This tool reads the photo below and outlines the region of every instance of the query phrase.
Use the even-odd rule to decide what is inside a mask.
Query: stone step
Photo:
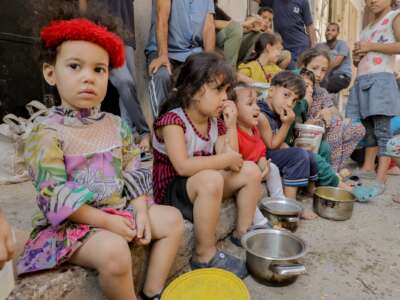
[[[105,299],[100,290],[98,283],[96,272],[79,267],[67,264],[55,270],[44,272],[23,277],[17,280],[16,287],[7,299],[12,300],[54,300],[58,299],[69,300],[90,300]],[[187,271],[194,243],[193,228],[193,224],[185,220],[185,228],[184,237],[173,266],[171,272],[169,280],[171,280],[183,272]],[[233,200],[226,200],[223,204],[221,209],[220,220],[217,230],[217,238],[219,241],[224,239],[233,231],[236,218],[236,208]],[[149,247],[141,247],[133,246],[131,250],[133,259],[132,264],[133,272],[135,280],[135,285],[138,290],[143,286],[145,277],[149,251]]]

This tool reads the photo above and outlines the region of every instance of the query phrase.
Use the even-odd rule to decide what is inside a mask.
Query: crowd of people
[[[56,88],[62,104],[51,109],[46,119],[37,124],[25,144],[25,160],[37,194],[38,213],[34,216],[34,228],[17,265],[18,274],[24,274],[54,268],[66,262],[97,270],[102,291],[110,299],[135,299],[129,242],[145,245],[153,240],[145,284],[140,293],[141,299],[160,299],[184,231],[183,219],[193,222],[195,242],[191,263],[191,269],[218,267],[230,271],[242,278],[247,276],[246,265],[242,260],[216,247],[216,234],[222,200],[235,195],[238,211],[235,230],[229,239],[240,248],[242,235],[249,231],[271,226],[258,208],[264,183],[270,196],[279,199],[296,199],[299,192],[312,193],[316,186],[334,186],[350,191],[362,203],[383,194],[392,156],[400,156],[400,140],[394,135],[400,127],[394,120],[400,113],[400,98],[394,67],[395,54],[400,54],[400,20],[391,0],[366,0],[366,5],[375,18],[361,33],[352,53],[346,42],[339,39],[340,25],[332,22],[326,28],[326,42],[318,45],[308,0],[261,0],[258,14],[250,16],[243,22],[236,22],[212,0],[153,0],[149,39],[145,51],[148,69],[150,99],[154,118],[152,127],[146,123],[137,94],[135,79],[133,9],[131,0],[104,0],[101,8],[90,1],[80,0],[79,3],[53,3],[55,9],[42,16],[40,55],[45,82]],[[317,153],[295,146],[294,123],[324,126],[326,134]],[[365,149],[363,165],[352,174],[360,178],[377,178],[374,184],[351,185],[340,174],[356,147]],[[0,266],[15,253],[9,227],[0,213]],[[118,90],[121,118],[99,109],[107,93],[108,80]],[[343,118],[335,106],[336,94],[349,86],[352,79],[352,62],[358,68]],[[140,166],[145,153],[151,153],[153,161],[152,169]],[[312,219],[317,216],[306,208],[303,219]],[[135,131],[140,138],[135,142],[131,131]]]

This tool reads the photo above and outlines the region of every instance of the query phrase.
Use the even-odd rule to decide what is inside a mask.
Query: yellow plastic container
[[[249,291],[243,282],[236,276],[232,273],[221,269],[213,268],[206,269],[200,269],[183,274],[170,283],[164,291],[160,300],[240,300],[250,300]]]

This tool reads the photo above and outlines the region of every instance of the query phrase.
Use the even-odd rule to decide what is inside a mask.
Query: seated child
[[[140,149],[134,144],[129,127],[117,116],[100,111],[100,105],[105,96],[110,69],[120,67],[124,62],[123,40],[106,28],[115,28],[115,24],[105,22],[98,25],[100,13],[95,23],[77,15],[73,19],[55,19],[41,31],[41,51],[43,62],[43,75],[48,84],[56,87],[62,102],[61,106],[52,108],[46,118],[34,128],[26,143],[24,156],[34,185],[38,193],[36,200],[40,212],[34,216],[34,228],[17,265],[18,273],[21,274],[51,269],[67,262],[96,270],[99,275],[100,286],[107,299],[136,299],[133,282],[131,252],[128,243],[132,242],[142,246],[153,242],[144,288],[141,292],[141,299],[159,299],[178,249],[184,229],[181,214],[175,208],[153,204],[152,198],[151,171],[140,167]]]
[[[239,65],[238,70],[238,80],[245,83],[256,83],[254,82],[270,83],[273,76],[282,70],[276,65],[280,57],[283,47],[281,38],[278,34],[270,33],[262,33],[259,37],[255,45],[254,54],[249,58],[247,62]]]
[[[318,167],[313,154],[303,149],[294,147],[290,148],[285,142],[286,137],[291,126],[295,118],[293,108],[297,100],[303,98],[305,93],[306,87],[304,81],[301,76],[288,71],[283,71],[274,76],[272,80],[271,85],[266,101],[259,101],[258,104],[262,113],[258,125],[262,138],[267,148],[267,158],[271,159],[273,163],[277,165],[283,178],[284,193],[287,198],[296,199],[298,187],[307,187],[311,183],[317,181],[318,175]],[[305,211],[304,218],[309,219],[317,217],[312,211]]]
[[[266,158],[266,151],[267,149],[262,139],[258,128],[258,124],[260,112],[260,108],[257,104],[257,93],[255,89],[245,84],[241,84],[235,87],[235,100],[238,112],[237,123],[238,141],[239,151],[242,155],[244,160],[248,160],[257,163],[262,173],[262,180],[266,180],[267,188],[271,198],[276,199],[285,199],[280,175],[278,167],[276,165]],[[265,225],[267,221],[260,211],[257,208],[255,217],[253,222],[256,227]]]
[[[315,154],[315,158],[318,165],[318,178],[317,185],[322,186],[330,186],[339,187],[349,191],[353,188],[340,180],[340,178],[332,167],[330,161],[330,145],[322,139],[318,154]],[[300,70],[300,74],[306,84],[306,91],[305,98],[298,101],[295,106],[294,110],[296,115],[296,123],[307,123],[307,117],[309,105],[312,103],[313,99],[312,100],[314,89],[315,81],[315,77],[313,72],[303,68]],[[293,124],[285,141],[291,146],[295,145],[294,144],[294,124]]]
[[[338,187],[353,193],[357,197],[360,187],[358,186],[353,187],[347,184],[340,178],[332,167],[330,160],[330,146],[326,141],[322,140],[318,154],[314,154],[318,167],[318,175],[317,186],[329,186]],[[300,74],[305,82],[307,88],[305,98],[297,102],[294,109],[296,116],[296,122],[301,123],[307,123],[308,109],[313,101],[314,88],[315,82],[315,77],[312,71],[304,68],[300,70]],[[294,141],[293,125],[286,140],[292,145]],[[365,199],[370,199],[367,195]]]
[[[195,247],[191,263],[192,269],[214,267],[228,270],[243,278],[247,275],[245,263],[238,259],[216,248],[216,232],[222,199],[235,195],[238,209],[238,220],[232,238],[236,244],[240,244],[240,238],[251,227],[257,204],[261,196],[261,173],[256,163],[244,161],[239,153],[235,151],[237,144],[236,117],[237,113],[235,104],[227,99],[227,91],[234,81],[235,74],[231,66],[215,53],[204,52],[190,56],[182,67],[170,99],[161,107],[160,117],[155,121],[154,128],[155,135],[153,139],[154,157],[153,177],[155,198],[157,202],[174,206],[180,210],[185,218],[194,223]],[[224,121],[217,119],[223,113]]]
[[[331,152],[331,163],[334,170],[338,172],[343,168],[344,164],[354,150],[365,134],[365,127],[359,122],[354,124],[351,119],[342,119],[335,108],[332,100],[332,96],[325,89],[320,86],[320,82],[324,79],[329,66],[329,53],[319,48],[307,49],[302,53],[299,59],[299,66],[308,69],[314,73],[316,82],[312,99],[313,101],[309,105],[307,116],[307,123],[319,122],[322,120],[325,125],[326,135],[326,140],[330,146]]]

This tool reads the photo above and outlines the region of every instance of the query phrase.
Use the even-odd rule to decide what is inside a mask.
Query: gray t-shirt
[[[173,0],[171,3],[171,7],[168,28],[168,44],[169,58],[181,62],[185,62],[188,56],[194,53],[198,53],[203,51],[203,28],[208,14],[215,14],[214,4],[213,0]],[[145,51],[147,56],[152,52],[157,51],[156,28],[156,0],[152,0],[152,13],[151,24],[148,43]]]
[[[327,44],[328,43],[321,43],[320,45],[327,47],[329,49],[329,53],[331,60],[331,61],[335,60],[337,56],[344,56],[344,58],[341,64],[333,70],[332,70],[331,74],[335,75],[339,75],[343,74],[346,75],[351,78],[352,74],[352,61],[351,52],[345,41],[341,40],[337,40],[335,47],[331,50]]]

